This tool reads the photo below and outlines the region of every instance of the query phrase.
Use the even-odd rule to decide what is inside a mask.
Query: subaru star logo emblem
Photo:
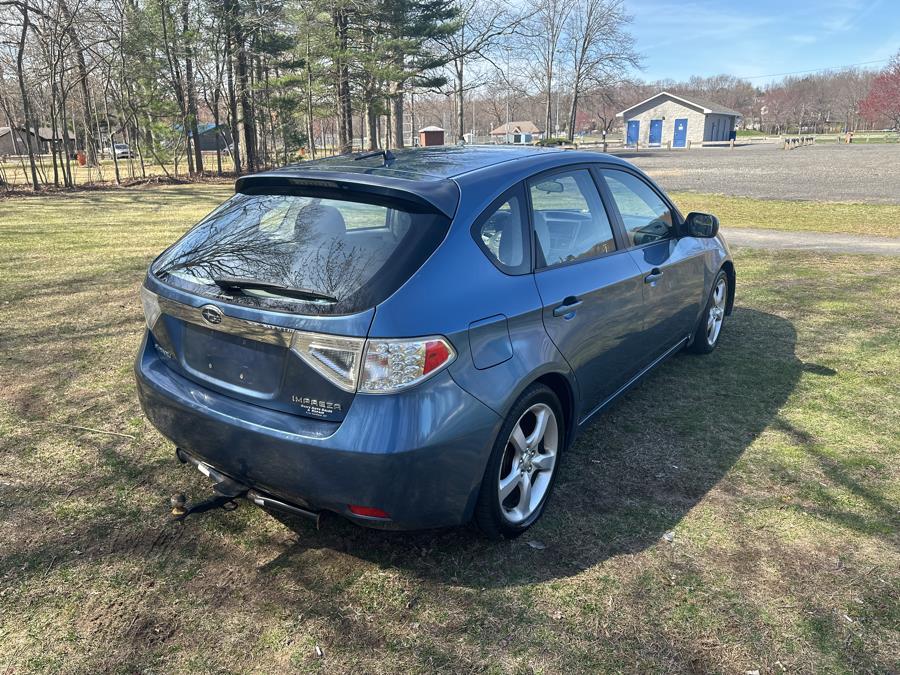
[[[206,305],[201,310],[201,315],[206,322],[210,324],[220,324],[224,314],[216,307],[212,305]]]

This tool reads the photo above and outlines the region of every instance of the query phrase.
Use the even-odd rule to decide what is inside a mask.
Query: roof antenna
[[[381,155],[383,158],[383,166],[387,166],[388,163],[395,160],[395,155],[389,150],[377,150],[363,153],[357,155],[353,161],[357,161]]]

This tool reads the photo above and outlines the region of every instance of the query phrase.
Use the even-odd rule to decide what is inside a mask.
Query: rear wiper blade
[[[211,279],[215,284],[224,290],[261,290],[272,294],[304,300],[337,303],[338,299],[332,296],[308,289],[295,288],[279,284],[250,279],[227,277],[220,277]]]

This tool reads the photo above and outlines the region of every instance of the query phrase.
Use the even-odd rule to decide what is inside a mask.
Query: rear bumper
[[[173,443],[239,482],[301,505],[333,511],[368,526],[398,529],[414,529],[454,525],[469,521],[493,442],[502,420],[495,412],[457,386],[447,371],[408,391],[395,395],[357,395],[341,424],[310,419],[262,408],[210,391],[170,370],[162,361],[145,336],[135,364],[138,393],[143,410],[155,427]],[[391,517],[389,521],[355,516],[348,511],[349,504],[385,509]]]

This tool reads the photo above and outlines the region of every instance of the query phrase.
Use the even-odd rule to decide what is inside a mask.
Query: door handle
[[[652,283],[658,280],[663,276],[663,272],[658,268],[653,268],[649,274],[644,277],[644,283]]]
[[[584,302],[573,296],[570,296],[564,299],[563,303],[553,309],[553,316],[558,317],[565,316],[574,313]]]

